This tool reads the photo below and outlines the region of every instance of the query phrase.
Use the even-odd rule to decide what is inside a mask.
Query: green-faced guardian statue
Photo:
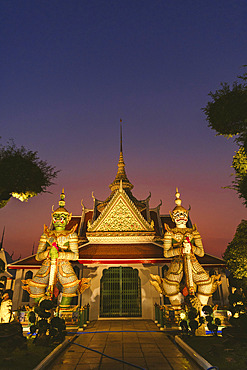
[[[89,287],[88,283],[90,279],[78,279],[69,261],[75,261],[79,259],[78,244],[78,236],[76,232],[77,225],[73,226],[70,230],[66,230],[66,226],[69,222],[71,220],[72,214],[65,209],[64,192],[62,190],[59,203],[59,208],[52,212],[52,222],[53,226],[50,230],[45,224],[44,231],[39,242],[37,253],[35,257],[37,261],[43,261],[42,266],[34,277],[33,279],[23,280],[24,285],[23,289],[27,290],[37,303],[42,297],[52,298],[57,283],[59,283],[62,288],[62,300],[59,308],[69,308],[72,298],[78,294],[80,294]]]

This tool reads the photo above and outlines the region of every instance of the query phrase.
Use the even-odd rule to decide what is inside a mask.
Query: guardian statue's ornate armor
[[[201,237],[195,224],[191,229],[186,226],[188,219],[188,210],[181,206],[180,194],[177,189],[175,202],[176,206],[170,214],[173,222],[177,225],[174,229],[165,224],[166,232],[164,238],[164,256],[172,259],[170,266],[163,279],[157,275],[151,275],[151,283],[159,293],[163,294],[168,297],[173,307],[179,309],[181,308],[182,296],[182,291],[184,295],[196,296],[202,305],[207,304],[209,298],[220,283],[216,280],[220,277],[214,275],[210,277],[197,260],[196,255],[200,257],[204,257],[204,251]]]
[[[69,222],[72,215],[64,208],[65,204],[64,200],[65,196],[63,191],[59,203],[59,208],[52,213],[52,221],[54,229],[50,230],[47,226],[44,226],[44,232],[40,239],[36,256],[36,260],[43,262],[41,267],[33,279],[29,279],[22,282],[26,285],[22,287],[29,292],[31,297],[37,301],[41,298],[46,295],[51,297],[56,289],[57,283],[62,291],[62,301],[59,307],[66,307],[70,304],[72,297],[82,293],[88,286],[89,279],[78,279],[69,261],[75,261],[79,259],[78,246],[78,237],[76,231],[77,225],[72,227],[69,231],[64,229]],[[47,286],[48,288],[46,293]]]

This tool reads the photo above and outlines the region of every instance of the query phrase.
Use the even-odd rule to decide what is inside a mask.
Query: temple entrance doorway
[[[102,277],[100,281],[100,317],[142,317],[141,306],[141,283],[138,270],[131,267],[121,267],[109,267],[108,269],[104,269]]]

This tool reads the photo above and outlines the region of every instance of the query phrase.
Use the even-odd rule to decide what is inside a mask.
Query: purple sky
[[[5,224],[6,228],[4,247],[10,252],[15,251],[14,257],[25,256],[31,253],[33,242],[37,244],[45,223],[49,225],[52,204],[57,205],[61,189],[65,188],[67,208],[74,214],[80,214],[82,197],[87,208],[92,208],[91,193],[103,201],[110,193],[108,186],[116,175],[119,152],[119,119],[123,118],[124,154],[127,175],[134,186],[133,195],[142,200],[152,191],[151,206],[155,207],[162,198],[162,213],[167,213],[174,207],[175,189],[178,185],[184,207],[192,206],[190,216],[202,235],[206,252],[221,256],[234,234],[236,227],[246,215],[246,210],[234,192],[221,188],[231,183],[231,162],[235,147],[233,142],[222,137],[215,137],[215,133],[208,128],[201,108],[207,104],[209,91],[217,89],[221,81],[233,82],[243,71],[242,65],[247,64],[247,1],[160,1],[152,0],[62,1],[11,1],[3,0],[0,4],[0,133],[3,145],[12,137],[18,146],[23,145],[32,150],[37,150],[40,157],[61,170],[54,186],[49,189],[53,193],[35,197],[25,204],[13,199],[0,212],[0,234]]]

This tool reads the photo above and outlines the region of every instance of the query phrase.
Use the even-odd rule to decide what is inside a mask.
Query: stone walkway
[[[150,320],[98,320],[90,323],[86,330],[69,346],[49,367],[49,369],[56,370],[89,370],[93,369],[106,370],[128,370],[140,369],[155,370],[196,370],[200,369],[197,365],[182,352],[178,348],[169,338],[165,332],[158,331],[157,326]],[[128,365],[84,348],[75,344],[80,344],[115,358],[122,360],[136,366]]]

